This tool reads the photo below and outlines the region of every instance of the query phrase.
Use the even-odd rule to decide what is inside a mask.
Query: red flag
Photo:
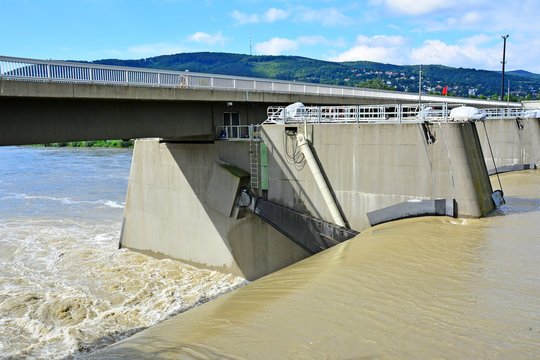
[[[445,86],[443,90],[442,91],[442,95],[447,95],[448,86]]]

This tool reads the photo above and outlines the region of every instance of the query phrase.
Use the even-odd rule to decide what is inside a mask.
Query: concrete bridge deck
[[[0,145],[14,145],[73,141],[154,137],[172,139],[213,140],[214,126],[223,125],[222,112],[238,112],[243,125],[256,124],[265,120],[267,106],[286,105],[296,102],[324,105],[359,105],[389,103],[413,103],[419,101],[419,94],[285,81],[136,68],[128,68],[111,66],[17,58],[0,56],[0,107],[2,111],[2,121],[0,125]],[[422,95],[422,102],[443,102],[481,107],[504,107],[507,103],[489,100]]]

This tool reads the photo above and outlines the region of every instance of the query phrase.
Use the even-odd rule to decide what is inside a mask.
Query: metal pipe
[[[313,155],[309,144],[307,140],[303,134],[297,134],[297,140],[301,150],[311,171],[320,190],[324,200],[330,212],[335,223],[340,226],[345,227],[345,224],[332,195],[329,188]]]

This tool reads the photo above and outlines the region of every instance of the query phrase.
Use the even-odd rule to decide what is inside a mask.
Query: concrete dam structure
[[[260,198],[294,212],[330,223],[336,222],[308,165],[299,148],[297,137],[301,133],[309,139],[318,164],[347,228],[360,231],[372,225],[371,216],[377,223],[414,215],[435,214],[463,217],[481,217],[493,210],[492,189],[476,123],[471,121],[391,122],[288,123],[265,123],[253,138],[218,139],[207,143],[181,143],[155,139],[136,141],[126,204],[122,246],[162,254],[195,264],[237,274],[249,279],[256,279],[305,257],[310,253],[248,209],[250,201],[239,206],[242,189],[249,188],[251,197]],[[433,209],[442,206],[442,210],[415,213],[414,205],[431,201]],[[285,212],[280,215],[285,224],[294,214]],[[379,214],[384,209],[388,214]]]
[[[0,128],[0,145],[8,145],[121,138],[136,138],[125,209],[120,246],[238,275],[250,280],[256,279],[347,239],[370,226],[400,218],[425,215],[483,217],[496,207],[489,173],[536,167],[540,162],[540,124],[536,113],[526,115],[521,105],[488,100],[452,98],[404,93],[190,73],[126,68],[0,57],[0,104],[4,112]],[[452,110],[461,106],[488,108],[481,119],[452,117]],[[286,106],[298,102],[318,106]]]

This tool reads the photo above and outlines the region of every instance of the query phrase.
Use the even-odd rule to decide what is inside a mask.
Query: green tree
[[[384,80],[376,78],[372,79],[370,79],[360,82],[356,85],[357,87],[374,89],[389,90],[395,90],[395,87],[388,85]]]

